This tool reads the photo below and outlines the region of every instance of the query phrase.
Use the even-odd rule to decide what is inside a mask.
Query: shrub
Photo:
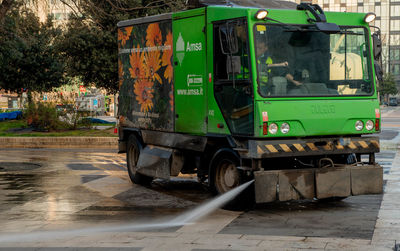
[[[38,130],[43,131],[48,131],[64,129],[66,128],[66,123],[60,120],[58,111],[53,103],[42,103],[40,102],[36,104],[31,101],[25,111],[24,116],[26,120],[28,126],[31,126]]]

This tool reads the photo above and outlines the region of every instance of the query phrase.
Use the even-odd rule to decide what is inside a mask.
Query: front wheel
[[[133,183],[148,186],[152,182],[153,178],[139,173],[137,171],[137,164],[142,147],[141,143],[138,141],[135,135],[130,135],[128,140],[127,147],[126,157],[127,159],[127,167],[129,175],[130,178]]]
[[[216,191],[220,194],[227,192],[232,189],[242,184],[242,183],[238,169],[236,168],[239,164],[239,162],[237,158],[231,157],[230,159],[227,155],[227,157],[223,156],[225,157],[220,158],[217,163],[215,169],[215,180],[214,178],[215,187]]]
[[[237,168],[240,164],[240,160],[235,154],[228,152],[223,152],[217,155],[212,162],[213,178],[212,177],[214,191],[218,194],[222,194],[227,192],[243,184],[247,181],[244,174]],[[230,210],[243,210],[248,208],[254,205],[254,186],[250,186],[252,187],[248,188],[231,201],[226,204],[223,208]]]

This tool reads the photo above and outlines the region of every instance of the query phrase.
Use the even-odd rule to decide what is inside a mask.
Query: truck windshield
[[[257,69],[258,92],[264,97],[307,96],[353,96],[372,95],[374,91],[370,68],[370,56],[366,29],[361,27],[341,27],[341,33],[327,34],[305,26],[291,26],[256,24],[254,29]]]

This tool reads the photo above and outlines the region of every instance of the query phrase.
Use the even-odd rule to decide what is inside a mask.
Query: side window
[[[214,26],[214,41],[215,45],[214,49],[215,57],[215,80],[229,80],[233,79],[242,80],[246,80],[250,78],[249,63],[248,45],[247,22],[244,20],[229,20]]]
[[[254,130],[253,111],[253,102],[252,87],[250,79],[250,69],[248,49],[248,27],[245,19],[238,19],[234,20],[228,20],[214,24],[214,29],[213,33],[214,37],[214,94],[217,102],[232,134],[241,135],[253,135]]]

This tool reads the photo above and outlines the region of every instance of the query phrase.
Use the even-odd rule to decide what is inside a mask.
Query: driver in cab
[[[268,45],[266,41],[264,35],[263,38],[257,39],[256,46],[256,51],[257,65],[259,74],[260,86],[261,93],[264,95],[270,95],[272,83],[268,83],[270,75],[279,76],[283,76],[291,83],[295,86],[301,86],[302,83],[294,79],[293,75],[288,72],[289,63],[286,61],[279,63],[274,63],[271,55],[268,50]]]

